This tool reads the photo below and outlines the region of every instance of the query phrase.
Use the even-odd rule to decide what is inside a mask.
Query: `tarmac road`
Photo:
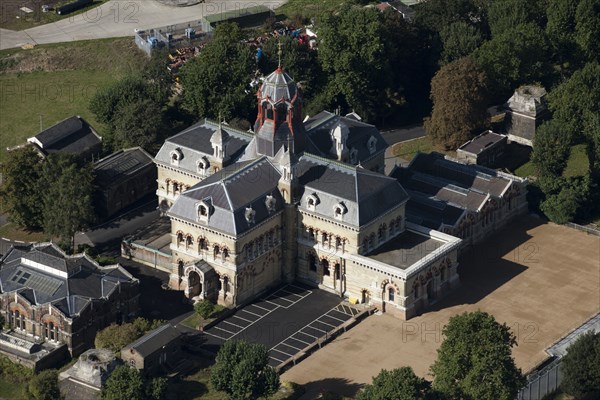
[[[134,29],[139,28],[145,29],[181,23],[196,19],[200,20],[203,16],[253,6],[260,4],[274,9],[285,2],[285,0],[270,0],[257,2],[252,0],[208,0],[195,6],[183,7],[172,7],[161,4],[154,0],[111,0],[94,9],[84,13],[52,23],[32,28],[22,31],[15,31],[0,29],[0,50],[19,47],[25,44],[44,44],[115,37],[132,36],[133,40]]]

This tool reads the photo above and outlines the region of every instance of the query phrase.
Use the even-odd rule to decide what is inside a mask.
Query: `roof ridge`
[[[347,170],[343,172],[354,173],[356,176],[357,172],[358,166],[353,165],[345,163],[335,160],[327,158],[307,152],[302,152],[300,157],[305,157],[308,159],[314,159],[318,161],[325,162],[328,164],[339,167],[345,170]]]
[[[233,127],[227,124],[223,125],[221,125],[221,129],[225,128],[227,130],[232,132],[229,133],[234,133],[249,138],[253,138],[254,136],[255,135],[249,133],[249,132]],[[205,118],[204,124],[219,126],[218,122],[208,118]]]
[[[130,345],[131,348],[135,348],[160,333],[167,329],[167,328],[171,326],[170,322],[165,324],[142,336]]]

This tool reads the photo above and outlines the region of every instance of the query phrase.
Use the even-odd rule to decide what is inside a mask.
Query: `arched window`
[[[204,238],[199,238],[198,240],[199,246],[199,250],[207,250],[208,248],[208,244],[206,239]]]
[[[323,271],[323,275],[326,276],[330,276],[329,266],[329,262],[325,259],[323,259],[321,260],[321,264]]]
[[[334,269],[334,278],[335,280],[339,280],[340,278],[340,264],[335,264]]]
[[[220,247],[217,245],[215,245],[213,251],[213,256],[216,260],[216,258],[220,253]]]
[[[388,301],[390,302],[394,302],[395,296],[395,292],[394,288],[390,287],[388,289]]]
[[[223,248],[222,252],[222,256],[223,260],[227,259],[229,256],[229,250],[227,248]]]
[[[337,251],[340,248],[342,244],[342,241],[340,237],[338,236],[336,236],[335,241],[335,247]]]
[[[51,340],[55,340],[55,329],[54,324],[55,323],[51,322],[49,324],[49,339]]]
[[[186,236],[186,250],[193,246],[193,237],[191,235],[187,235],[189,236]]]
[[[230,289],[229,283],[229,279],[226,275],[223,279],[223,287],[224,293],[228,293]]]
[[[328,243],[328,236],[326,232],[323,232],[322,235],[322,245],[326,245],[324,244]]]
[[[313,240],[315,239],[315,235],[314,230],[313,228],[309,228],[308,231],[309,238]]]

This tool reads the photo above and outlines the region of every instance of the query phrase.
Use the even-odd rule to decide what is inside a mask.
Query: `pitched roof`
[[[92,300],[108,296],[120,283],[137,283],[137,279],[133,278],[128,272],[118,265],[102,267],[85,255],[78,255],[68,256],[53,244],[45,243],[25,248],[12,248],[0,261],[0,293],[17,292],[26,299],[33,304],[42,304],[51,303],[68,316],[76,315]]]
[[[325,217],[333,219],[335,206],[343,202],[347,211],[343,216],[341,222],[358,227],[366,224],[384,213],[408,200],[408,194],[395,179],[363,168],[340,163],[309,154],[304,154],[300,159],[298,165],[298,181],[302,187],[300,208],[309,212],[315,212]],[[320,202],[313,211],[307,208],[308,196],[317,195]]]
[[[212,137],[219,127],[218,123],[208,120],[203,120],[175,135],[167,139],[155,157],[155,161],[169,165],[171,162],[171,152],[178,150],[181,152],[182,156],[177,167],[195,174],[197,173],[197,162],[203,157],[208,157],[212,156],[213,152],[211,141]],[[221,128],[229,137],[227,152],[230,160],[235,161],[243,154],[244,149],[253,138],[252,134],[238,130],[227,125],[222,125]]]
[[[277,102],[281,100],[289,101],[293,99],[298,92],[296,83],[294,81],[282,68],[278,68],[266,77],[260,89],[260,96],[263,100],[268,97],[272,102]]]
[[[278,184],[281,174],[265,156],[258,159],[241,162],[227,167],[195,185],[180,195],[175,201],[168,213],[169,216],[180,218],[196,223],[198,222],[198,213],[197,206],[203,201],[211,206],[207,226],[231,235],[238,235],[247,231],[256,224],[269,217],[273,212],[268,210],[265,201],[267,195],[275,198],[275,212],[282,210],[284,201],[278,189]],[[247,207],[251,207],[255,212],[254,223],[247,221],[245,213]]]
[[[309,140],[315,146],[317,155],[328,156],[333,146],[332,132],[339,124],[343,124],[348,127],[347,147],[351,152],[353,148],[357,153],[357,162],[363,162],[382,152],[389,146],[379,131],[375,126],[360,121],[355,118],[342,116],[331,113],[327,111],[323,111],[305,122],[306,133]],[[372,136],[375,140],[375,147],[373,152],[369,147],[368,143]]]
[[[97,184],[104,187],[117,183],[128,178],[149,165],[153,164],[153,158],[145,151],[140,146],[128,149],[120,150],[94,163],[94,168]]]
[[[28,139],[28,142],[37,144],[42,150],[46,154],[54,152],[65,152],[77,154],[81,153],[101,143],[101,138],[85,120],[78,116],[72,116],[50,127],[33,137]]]
[[[126,346],[122,351],[123,352],[129,351],[130,348],[138,352],[141,356],[146,357],[161,349],[164,346],[181,337],[182,333],[170,324],[168,323],[156,329],[151,331],[132,343]]]

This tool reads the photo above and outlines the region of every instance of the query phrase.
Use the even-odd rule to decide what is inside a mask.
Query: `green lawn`
[[[14,383],[7,380],[0,376],[0,399],[15,400],[26,400],[24,393],[23,387],[24,383]]]
[[[41,242],[50,240],[49,236],[42,232],[27,231],[16,227],[12,222],[0,227],[0,237],[8,238],[13,240],[29,242]]]
[[[538,175],[537,174],[535,166],[532,161],[529,161],[517,168],[514,172],[517,176],[526,178],[526,177]]]
[[[287,3],[276,9],[276,14],[291,18],[298,16],[305,18],[317,17],[323,14],[331,14],[339,10],[341,5],[348,2],[347,0],[289,0]]]
[[[88,101],[98,89],[103,88],[125,75],[141,69],[146,61],[145,57],[135,46],[131,37],[105,40],[76,42],[36,47],[32,50],[8,50],[0,51],[0,111],[2,115],[0,119],[0,162],[4,161],[6,156],[6,148],[19,144],[40,131],[40,119],[42,127],[46,128],[73,115],[79,115],[87,120],[102,134],[103,128],[96,120],[88,108]]]
[[[579,144],[572,147],[570,155],[565,169],[563,172],[563,176],[565,177],[586,176],[589,172],[589,162],[587,154],[587,144]]]
[[[409,161],[413,159],[417,152],[428,153],[434,150],[432,143],[428,137],[421,138],[399,143],[393,145],[392,151],[393,155],[404,159]]]
[[[193,313],[192,315],[181,322],[184,325],[188,327],[193,329],[197,329],[199,324],[203,320],[198,313]]]
[[[52,11],[45,13],[41,12],[41,9],[34,9],[33,13],[27,14],[17,9],[17,3],[10,4],[4,11],[1,19],[0,17],[0,28],[15,30],[23,30],[68,18],[73,18],[78,15],[97,7],[107,0],[95,0],[94,3],[88,6],[67,15],[59,15]],[[89,13],[87,17],[90,21],[92,21],[97,18],[95,11]],[[72,0],[63,0],[57,3],[59,5],[63,5],[72,2]]]

